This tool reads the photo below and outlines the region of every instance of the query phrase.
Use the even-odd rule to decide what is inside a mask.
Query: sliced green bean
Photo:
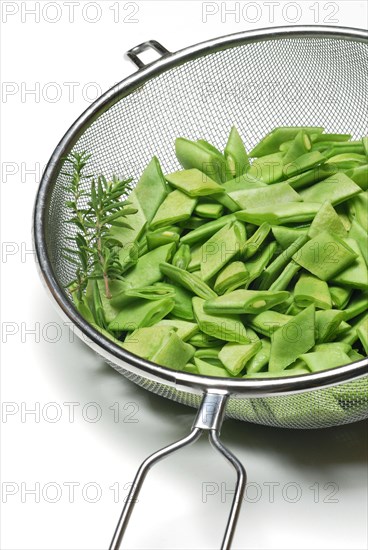
[[[158,209],[151,223],[151,228],[156,228],[173,224],[188,219],[191,215],[197,203],[197,199],[193,198],[178,190],[175,190],[168,194]]]
[[[363,228],[368,233],[368,191],[360,192],[360,193],[349,200],[347,204],[349,217],[351,221],[356,220]]]
[[[237,261],[231,263],[224,267],[222,271],[218,275],[215,282],[214,287],[215,292],[220,295],[234,290],[239,287],[245,284],[249,277],[249,273],[243,262]]]
[[[366,164],[362,166],[358,166],[348,170],[345,172],[348,177],[358,185],[365,192],[368,188],[368,165],[366,162]]]
[[[160,300],[137,300],[134,302],[127,308],[119,312],[115,319],[109,323],[108,328],[113,331],[131,331],[139,328],[152,326],[165,317],[174,307],[175,303],[172,298],[167,298]]]
[[[325,310],[317,311],[315,317],[315,321],[316,343],[323,343],[331,341],[335,338],[338,329],[340,325],[344,320],[344,313],[345,312],[333,309]]]
[[[217,296],[215,292],[201,279],[196,275],[194,273],[190,273],[186,271],[174,266],[167,263],[160,263],[159,267],[162,273],[176,283],[193,292],[197,296],[201,298],[208,299]]]
[[[320,309],[332,309],[332,302],[331,297],[327,283],[310,274],[303,273],[300,277],[295,286],[294,293],[294,299],[297,306],[303,308],[313,304]]]
[[[283,170],[283,175],[290,178],[325,162],[325,158],[320,152],[316,151],[311,151],[300,156],[291,162],[284,165]]]
[[[154,231],[149,231],[146,235],[146,239],[149,251],[160,246],[173,242],[177,244],[180,238],[180,231],[178,227],[172,226],[168,226]]]
[[[289,322],[293,317],[283,314],[277,312],[277,311],[270,310],[259,314],[255,316],[251,316],[247,317],[245,321],[245,325],[248,326],[248,325],[258,333],[270,338],[275,331]]]
[[[333,304],[338,309],[344,309],[348,303],[350,299],[353,289],[335,286],[330,286],[329,289]]]
[[[342,238],[347,236],[347,231],[344,225],[336,211],[330,203],[326,201],[321,206],[310,226],[308,233],[309,237],[313,238],[323,231],[328,231],[332,233],[337,235]]]
[[[353,318],[359,315],[368,309],[368,293],[357,293],[352,299],[344,311],[344,320],[348,321]]]
[[[179,171],[166,175],[166,179],[171,185],[193,198],[211,195],[218,193],[223,193],[224,191],[223,187],[210,178],[210,177],[196,168]]]
[[[226,369],[231,375],[236,376],[242,371],[247,363],[262,347],[261,340],[253,343],[245,344],[228,343],[219,351],[218,357]]]
[[[126,350],[145,359],[151,360],[155,354],[164,344],[175,330],[170,326],[156,326],[154,327],[146,327],[135,330],[129,334],[121,345]]]
[[[332,279],[354,262],[358,255],[347,243],[346,240],[342,240],[338,236],[326,231],[324,231],[304,244],[293,257],[294,261],[296,262],[308,271],[322,280],[327,281]]]
[[[278,278],[281,273],[285,268],[292,258],[296,261],[295,258],[300,250],[305,246],[308,240],[308,236],[304,234],[299,237],[270,264],[265,268],[262,274],[259,284],[259,288],[262,290],[268,289],[273,282]]]
[[[193,357],[195,349],[190,344],[183,342],[176,332],[174,330],[170,335],[168,339],[160,349],[152,356],[151,361],[175,370],[182,370],[191,359]]]
[[[260,371],[268,364],[270,355],[271,347],[270,340],[265,338],[260,340],[261,344],[261,348],[257,352],[245,365],[246,371],[248,375],[256,373]]]
[[[323,370],[334,368],[343,365],[347,364],[351,361],[349,357],[345,352],[329,350],[325,351],[312,352],[300,355],[300,357],[307,365],[311,372],[317,372]]]
[[[221,217],[223,212],[223,206],[220,204],[212,202],[201,202],[196,205],[194,212],[197,215],[204,218],[216,219]]]
[[[235,126],[233,126],[230,133],[224,152],[225,159],[228,172],[235,178],[240,176],[245,173],[246,169],[250,166],[249,159],[243,142]]]
[[[225,159],[212,150],[200,143],[191,141],[184,138],[177,138],[175,142],[175,148],[177,157],[184,169],[196,168],[204,173],[218,183],[226,180],[227,172]]]
[[[304,154],[308,153],[311,149],[312,145],[311,140],[307,133],[301,130],[295,137],[287,151],[283,159],[284,166],[291,163],[299,157]]]
[[[272,205],[293,202],[298,202],[302,201],[301,196],[290,186],[285,181],[268,186],[251,189],[240,190],[232,193],[232,197],[238,204],[240,208],[250,210],[250,209],[264,207]]]
[[[129,288],[137,288],[150,285],[162,279],[162,274],[158,263],[169,261],[173,254],[175,249],[175,243],[170,243],[163,246],[156,248],[139,258],[136,264],[125,276],[125,282]],[[119,294],[110,301],[115,306],[119,306]]]
[[[227,370],[223,367],[217,366],[218,365],[213,365],[207,362],[195,357],[194,362],[198,370],[199,374],[204,376],[223,377],[227,377],[231,376]]]
[[[237,221],[225,226],[216,233],[207,241],[201,247],[202,258],[201,265],[201,275],[204,281],[207,281],[216,275],[233,257],[239,253],[246,240],[245,228],[243,224]]]
[[[269,287],[269,291],[282,291],[287,289],[291,281],[298,272],[300,270],[300,266],[295,262],[292,259],[285,267],[278,277],[272,283]],[[289,298],[290,300],[290,295]]]
[[[338,168],[329,164],[323,164],[315,166],[311,169],[289,178],[284,181],[294,189],[298,190],[312,184],[314,184],[338,172]]]
[[[266,221],[272,225],[282,225],[290,223],[297,223],[310,221],[314,218],[320,207],[320,202],[293,202],[292,203],[288,203],[266,207],[256,208],[249,210],[242,210],[235,213],[237,219],[251,223],[255,225],[260,225]]]
[[[197,242],[202,241],[209,238],[213,235],[223,227],[229,223],[236,221],[236,218],[234,214],[230,214],[218,219],[210,222],[204,223],[199,227],[188,233],[181,238],[181,242],[192,245]]]
[[[263,156],[256,159],[253,163],[247,170],[247,175],[251,176],[264,182],[267,184],[274,183],[278,181],[282,178],[283,174],[283,153],[277,152],[269,155]]]
[[[186,341],[199,332],[199,328],[197,324],[186,321],[180,319],[176,319],[170,318],[172,319],[164,319],[160,321],[155,325],[158,327],[169,327],[175,329],[179,338],[185,342]]]
[[[305,309],[272,334],[271,341],[271,351],[269,363],[269,372],[275,372],[282,371],[291,364],[303,354],[309,351],[315,345],[315,308],[313,304]]]
[[[359,245],[360,251],[364,258],[367,265],[368,265],[368,234],[358,222],[357,222],[355,218],[351,221],[351,226],[349,232],[349,237],[354,240]]]
[[[368,272],[366,263],[358,245],[354,239],[346,238],[344,241],[356,255],[355,260],[346,268],[333,277],[332,281],[335,284],[357,289],[368,290]]]
[[[143,173],[135,188],[135,194],[140,204],[148,224],[153,219],[158,209],[164,200],[168,192],[168,189],[162,171],[160,164],[157,158],[154,156]],[[129,217],[129,222],[132,220]]]
[[[245,265],[249,273],[249,276],[246,284],[246,288],[260,277],[263,271],[269,263],[273,257],[277,246],[276,242],[271,242],[254,256],[252,259],[247,261]]]
[[[235,315],[213,315],[207,314],[204,310],[204,305],[205,301],[200,298],[195,297],[193,300],[193,306],[195,317],[200,328],[204,333],[217,339],[233,342],[242,343],[249,343],[249,339],[246,334],[246,330],[239,316]]]
[[[361,322],[357,328],[357,333],[360,340],[363,346],[365,352],[368,356],[368,316],[366,316],[363,321],[364,322]]]
[[[249,156],[252,157],[258,157],[276,152],[278,151],[281,144],[286,141],[294,139],[297,134],[301,131],[305,131],[310,135],[317,134],[317,135],[322,133],[324,129],[321,127],[279,127],[274,129],[268,134],[250,151]]]
[[[323,203],[327,201],[333,205],[339,204],[351,198],[361,192],[361,188],[356,184],[345,174],[341,172],[339,172],[326,179],[308,188],[301,190],[300,193],[304,201]]]
[[[246,290],[238,289],[221,296],[206,301],[204,305],[204,311],[209,314],[257,314],[267,310],[284,301],[290,296],[289,292],[283,291],[278,291],[274,292],[270,291]]]
[[[244,260],[248,260],[256,254],[270,233],[271,225],[266,222],[259,226],[253,234],[245,243],[241,252],[241,255]]]
[[[181,269],[186,270],[188,267],[190,263],[191,259],[191,254],[189,245],[185,244],[181,244],[178,249],[174,255],[172,259],[172,265]]]

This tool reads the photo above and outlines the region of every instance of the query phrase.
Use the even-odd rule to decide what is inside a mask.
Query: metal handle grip
[[[243,498],[246,482],[246,473],[244,467],[239,461],[219,440],[219,435],[225,411],[228,394],[205,393],[190,433],[183,438],[149,456],[141,465],[138,470],[127,498],[112,540],[109,550],[117,550],[121,549],[121,543],[140,491],[146,476],[150,468],[159,461],[182,448],[187,446],[198,440],[205,430],[207,430],[211,445],[222,454],[225,458],[235,469],[237,476],[237,481],[229,516],[221,546],[221,550],[229,550],[231,545]]]
[[[144,68],[147,64],[144,63],[137,55],[141,53],[150,49],[152,49],[158,53],[161,57],[166,56],[171,54],[171,52],[165,48],[165,47],[155,40],[149,40],[138,45],[127,51],[125,55],[140,69]]]

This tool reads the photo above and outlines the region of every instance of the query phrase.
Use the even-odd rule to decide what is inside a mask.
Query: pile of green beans
[[[84,297],[76,303],[80,311],[95,327],[131,353],[172,369],[208,376],[248,378],[261,378],[300,375],[345,365],[368,355],[368,190],[368,137],[353,141],[349,134],[329,134],[319,127],[278,127],[264,137],[248,154],[237,129],[233,126],[223,153],[205,140],[192,141],[181,137],[175,141],[176,155],[183,169],[164,175],[156,156],[150,162],[128,199],[137,212],[129,218],[130,228],[115,226],[110,228],[110,238],[119,242],[121,275],[110,282],[111,297],[106,297],[102,280],[90,279]]]

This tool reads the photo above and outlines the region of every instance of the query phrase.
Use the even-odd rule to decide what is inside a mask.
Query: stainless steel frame
[[[66,133],[56,148],[45,170],[37,195],[34,213],[34,240],[37,260],[42,280],[63,317],[73,322],[77,333],[86,343],[124,374],[128,371],[133,374],[175,389],[181,392],[205,396],[190,435],[149,457],[142,465],[138,472],[112,542],[111,549],[119,548],[123,534],[133,508],[134,502],[149,468],[167,455],[197,440],[204,430],[208,430],[210,441],[237,470],[238,483],[223,542],[222,548],[229,548],[238,515],[245,484],[245,473],[241,463],[217,440],[227,400],[230,395],[242,398],[260,398],[270,396],[282,396],[324,388],[365,377],[368,372],[368,359],[327,371],[296,377],[250,380],[211,378],[176,371],[157,365],[131,354],[115,344],[93,328],[81,317],[58,282],[48,253],[45,234],[50,192],[59,172],[65,156],[92,122],[122,98],[127,96],[154,77],[172,68],[211,53],[249,43],[293,37],[341,38],[345,40],[367,43],[368,33],[362,30],[345,28],[316,26],[299,26],[295,27],[284,27],[239,33],[215,39],[172,53],[157,42],[152,40],[139,45],[127,52],[127,57],[138,67],[138,71],[115,86],[104,94],[82,114]],[[146,66],[139,57],[140,52],[153,48],[162,57]],[[208,413],[209,403],[215,412],[210,415],[210,420],[204,421],[203,414]]]

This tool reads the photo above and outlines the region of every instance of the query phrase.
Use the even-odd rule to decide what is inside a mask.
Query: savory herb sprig
[[[62,173],[70,178],[70,182],[66,189],[71,195],[71,199],[66,203],[71,212],[71,217],[66,221],[77,228],[77,233],[68,239],[75,243],[76,248],[66,247],[63,252],[67,260],[76,266],[76,278],[68,286],[70,291],[77,294],[77,299],[81,299],[89,279],[103,279],[106,298],[111,298],[109,280],[120,278],[123,268],[119,260],[119,252],[121,245],[109,236],[109,230],[111,226],[117,226],[123,228],[131,228],[125,220],[127,216],[136,213],[136,209],[130,207],[130,202],[121,198],[131,190],[129,185],[132,179],[124,180],[114,177],[109,181],[103,176],[94,177],[84,173],[90,156],[83,152],[81,153],[72,153],[66,160],[72,171]],[[91,185],[85,185],[89,179]]]

